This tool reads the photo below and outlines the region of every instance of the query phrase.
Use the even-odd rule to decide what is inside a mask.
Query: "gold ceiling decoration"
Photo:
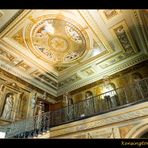
[[[0,17],[2,17],[4,13],[2,13],[4,12],[0,10]]]
[[[43,16],[37,19],[36,23],[33,23],[32,20],[26,29],[25,39],[26,37],[26,43],[31,50],[33,54],[39,58],[47,62],[58,65],[72,63],[70,62],[74,62],[79,59],[83,56],[87,49],[89,49],[89,42],[88,37],[84,29],[79,25],[72,20],[69,19],[64,17],[64,19],[63,20],[56,17],[55,18],[50,16],[51,17],[45,16]]]
[[[71,91],[92,83],[101,79],[107,74],[109,76],[136,64],[148,59],[147,42],[147,10],[102,10],[91,10],[87,9],[88,10],[13,10],[0,10],[0,33],[0,68],[9,72],[29,83],[35,85],[54,96],[58,96],[67,91]]]

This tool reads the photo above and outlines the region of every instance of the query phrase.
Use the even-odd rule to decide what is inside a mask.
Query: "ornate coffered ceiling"
[[[76,61],[81,58],[89,47],[89,41],[87,36],[86,33],[81,31],[83,29],[76,25],[72,24],[71,21],[65,18],[61,19],[56,19],[56,17],[54,16],[45,15],[40,18],[38,18],[37,23],[35,23],[31,22],[26,29],[25,40],[28,47],[35,56],[39,57],[54,66],[68,64]]]
[[[110,75],[120,71],[148,59],[147,40],[147,28],[148,12],[145,10],[0,10],[0,67],[30,83],[37,86],[47,92],[55,96],[55,97],[60,95],[64,92],[73,90],[93,82],[100,79],[105,75]]]

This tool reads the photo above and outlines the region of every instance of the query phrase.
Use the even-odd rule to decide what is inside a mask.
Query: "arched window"
[[[105,94],[102,95],[104,100],[106,103],[108,107],[109,108],[115,107],[119,105],[120,105],[119,99],[117,94],[115,84],[113,83],[108,83],[104,85],[103,88],[103,93]]]
[[[93,97],[93,93],[90,91],[86,91],[85,94],[85,99],[89,99]]]
[[[136,82],[143,78],[141,74],[142,73],[137,72],[133,72],[135,73],[132,73],[132,79],[135,83]]]
[[[114,91],[116,88],[114,83],[111,83],[104,85],[103,89],[103,93],[105,93],[104,96],[108,96],[112,97],[112,96],[116,95],[116,92]]]

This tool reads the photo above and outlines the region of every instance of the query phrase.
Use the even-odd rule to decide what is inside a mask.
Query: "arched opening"
[[[85,94],[85,99],[89,99],[93,97],[93,93],[90,91],[86,91]]]
[[[132,79],[135,81],[137,81],[143,78],[141,74],[142,73],[137,72],[133,72],[135,73],[132,73]]]
[[[113,108],[120,105],[120,102],[116,91],[116,87],[114,83],[107,83],[109,84],[105,84],[103,88],[103,93],[105,94],[101,95],[105,98],[103,98],[105,102],[105,104],[106,104],[108,109]]]
[[[5,97],[5,101],[3,107],[1,116],[3,119],[10,120],[12,119],[12,112],[14,104],[14,94],[12,93],[7,93]]]
[[[141,138],[139,139],[143,138],[147,138],[148,140],[148,131],[146,132],[138,138]]]
[[[143,123],[137,125],[132,128],[125,137],[126,138],[140,138],[145,137],[148,133],[148,123],[143,121]]]

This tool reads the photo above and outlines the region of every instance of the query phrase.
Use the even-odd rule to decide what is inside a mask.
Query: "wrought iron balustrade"
[[[146,78],[132,84],[127,86],[127,87],[118,88],[101,94],[97,96],[95,96],[89,99],[82,100],[82,101],[77,103],[58,110],[51,112],[51,127],[54,126],[82,119],[89,117],[107,112],[118,109],[124,107],[125,107],[148,100],[148,78]]]
[[[86,99],[80,102],[52,112],[48,112],[26,119],[20,121],[14,122],[11,124],[4,126],[0,126],[0,131],[6,133],[6,138],[32,138],[32,137],[49,130],[50,127],[53,127],[58,125],[67,123],[90,117],[108,112],[112,111],[113,110],[119,109],[123,107],[127,107],[137,103],[143,102],[148,100],[148,77],[126,87],[124,87],[112,90],[93,97],[89,99]]]
[[[41,133],[48,131],[50,126],[50,112],[45,112],[47,113],[42,113],[42,114],[25,119],[20,121],[16,121],[8,125],[2,126],[0,126],[0,130],[1,132],[5,132],[6,134],[5,138],[33,138],[31,137],[36,136]]]

